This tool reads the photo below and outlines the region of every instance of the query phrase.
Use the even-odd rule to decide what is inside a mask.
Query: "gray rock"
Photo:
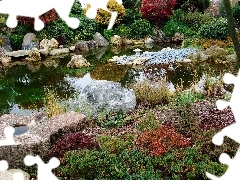
[[[172,41],[176,43],[181,42],[184,40],[184,34],[182,33],[175,33],[172,38]]]
[[[9,164],[9,168],[20,168],[25,167],[23,160],[26,155],[39,155],[41,158],[46,156],[49,150],[54,143],[60,138],[69,133],[81,131],[86,128],[87,124],[85,115],[74,112],[69,112],[64,114],[63,114],[47,119],[44,113],[40,113],[32,114],[28,116],[24,116],[12,114],[6,114],[0,117],[0,139],[5,139],[4,130],[5,127],[10,126],[19,125],[28,127],[28,131],[20,135],[14,135],[14,139],[17,144],[9,146],[0,146],[0,159],[6,160]]]
[[[77,108],[81,109],[81,113],[82,113],[89,117],[93,118],[97,118],[100,114],[104,113],[105,114],[111,112],[117,112],[121,110],[124,112],[127,112],[135,108],[136,104],[136,99],[134,91],[122,87],[120,83],[113,82],[104,80],[94,80],[91,84],[86,86],[80,94],[77,101],[73,102],[74,103],[70,106],[73,106],[73,108]]]
[[[26,172],[21,170],[22,169],[11,169],[4,171],[0,171],[0,179],[3,180],[13,180],[13,175],[16,173],[22,173],[24,178],[23,180],[28,180],[30,179],[30,175]]]
[[[28,54],[29,54],[31,50],[20,50],[16,51],[8,52],[4,53],[8,56],[15,57],[21,57],[28,56]]]
[[[100,33],[96,32],[94,36],[94,40],[97,42],[98,46],[108,46],[109,44],[109,43]]]
[[[4,48],[7,52],[11,52],[12,50],[11,43],[8,37],[6,36],[0,36],[0,46]]]
[[[80,41],[75,44],[75,50],[78,51],[87,51],[91,49],[98,48],[98,45],[96,41],[92,40],[88,41]]]
[[[60,49],[54,49],[49,52],[49,53],[51,56],[55,56],[68,53],[71,51],[67,48],[62,48]]]
[[[35,48],[39,49],[39,41],[37,39],[35,34],[33,33],[28,33],[24,36],[22,46],[22,50],[33,50]]]

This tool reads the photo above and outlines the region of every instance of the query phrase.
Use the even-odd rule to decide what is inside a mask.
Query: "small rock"
[[[118,46],[122,45],[123,42],[121,37],[117,35],[113,35],[115,36],[111,37],[110,42],[114,45]]]
[[[73,50],[74,52],[76,48],[75,47],[75,46],[72,46],[68,49],[73,52]]]
[[[128,45],[132,45],[133,43],[133,41],[129,39],[123,39],[123,44]]]
[[[27,58],[25,59],[32,61],[40,61],[41,60],[41,56],[39,51],[35,49],[33,51],[32,49],[29,53]]]
[[[146,38],[144,42],[146,44],[153,44],[154,42],[155,41],[151,38]]]
[[[184,59],[183,62],[188,63],[192,62],[191,61],[190,59]]]
[[[51,40],[45,39],[43,39],[40,43],[40,48],[42,49],[46,49],[44,48],[49,49],[57,49],[59,45],[58,41],[56,39],[52,38]]]
[[[71,57],[71,60],[67,65],[68,68],[76,68],[89,67],[90,65],[89,61],[88,63],[87,60],[82,57],[82,55],[75,55]]]
[[[172,36],[172,41],[175,42],[182,42],[184,39],[184,34],[182,33],[175,33],[173,37]]]

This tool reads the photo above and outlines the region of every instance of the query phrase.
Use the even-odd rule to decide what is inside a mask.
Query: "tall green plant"
[[[240,65],[240,45],[239,43],[237,34],[235,28],[236,26],[235,25],[233,16],[231,8],[231,4],[229,0],[223,0],[224,8],[225,6],[226,15],[228,22],[228,26],[230,33],[230,35],[232,39],[234,45],[234,49],[236,53],[237,57],[237,63],[239,67]]]

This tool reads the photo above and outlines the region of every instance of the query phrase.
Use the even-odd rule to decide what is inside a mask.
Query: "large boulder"
[[[7,52],[11,52],[12,50],[11,43],[8,37],[6,36],[1,36],[0,34],[0,46],[4,48]]]
[[[100,33],[96,32],[94,36],[94,40],[97,42],[98,46],[108,46],[109,44],[108,40],[105,39]]]
[[[120,83],[103,80],[95,80],[91,82],[91,84],[86,86],[80,94],[78,100],[74,102],[71,106],[74,106],[71,108],[80,108],[82,113],[92,118],[97,118],[100,114],[102,115],[111,112],[117,112],[121,110],[124,112],[127,112],[134,109],[136,105],[136,97],[134,91],[122,87]]]
[[[83,55],[75,55],[73,56],[72,56],[70,61],[67,65],[68,68],[76,68],[89,67],[90,65],[89,61],[88,63],[86,59],[81,56]]]
[[[75,44],[75,50],[78,51],[87,51],[91,49],[98,48],[98,45],[96,41],[92,40],[88,41],[80,41]]]
[[[37,39],[35,34],[33,33],[28,33],[24,36],[22,46],[22,50],[32,50],[36,48],[39,49],[39,43],[38,39]]]
[[[0,146],[0,158],[8,161],[10,168],[20,168],[25,167],[23,160],[26,155],[39,155],[41,158],[46,156],[49,150],[56,141],[61,138],[66,134],[81,131],[87,127],[86,115],[80,114],[72,111],[67,113],[58,115],[51,118],[47,119],[44,113],[40,113],[32,114],[28,116],[24,116],[13,114],[6,114],[0,117],[0,140],[5,139],[4,130],[5,127],[10,126],[15,127],[14,139],[16,143],[15,145],[7,146]],[[22,129],[26,133],[19,134],[20,130],[18,129]]]

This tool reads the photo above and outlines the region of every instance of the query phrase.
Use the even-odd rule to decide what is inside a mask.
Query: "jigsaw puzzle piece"
[[[8,167],[8,162],[4,160],[1,160],[0,163],[0,171],[7,171],[7,170],[9,166]],[[19,172],[15,172],[17,173],[14,173],[12,177],[13,179],[14,180],[24,180],[24,177],[23,173]]]
[[[49,162],[46,165],[39,156],[35,156],[29,155],[25,157],[24,160],[25,165],[30,166],[37,164],[38,166],[38,176],[37,174],[38,180],[47,180],[45,179],[54,180],[58,180],[58,178],[52,173],[52,169],[56,168],[60,165],[60,161],[56,158],[55,157],[51,158]]]
[[[14,140],[13,135],[15,131],[15,129],[13,127],[9,126],[7,127],[5,127],[4,132],[5,136],[5,140],[0,140],[0,146],[5,146],[14,145],[16,144]]]

